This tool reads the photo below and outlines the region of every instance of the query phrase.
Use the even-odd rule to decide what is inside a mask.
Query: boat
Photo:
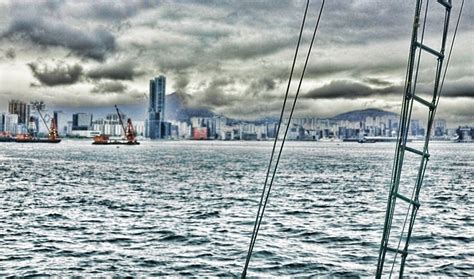
[[[41,138],[36,136],[36,133],[34,128],[29,129],[28,134],[20,134],[15,137],[14,141],[18,143],[60,143],[61,139],[58,134],[57,129],[57,123],[55,118],[51,118],[51,124],[48,126],[44,117],[41,111],[44,106],[42,102],[31,103],[36,110],[40,116],[44,124],[48,130],[48,138]],[[35,122],[35,117],[30,117],[30,124]],[[30,126],[34,127],[34,123]]]
[[[94,142],[93,140],[92,144],[97,145],[138,145],[141,144],[137,141],[120,140],[114,139],[110,139],[108,135],[102,135],[104,134],[97,136],[94,137]]]
[[[0,132],[0,142],[10,142],[14,141],[14,139],[11,135],[10,133],[6,132]]]
[[[121,125],[123,129],[124,135],[125,133],[125,138],[120,140],[114,139],[109,139],[111,138],[107,135],[102,134],[93,138],[93,140],[92,144],[97,145],[138,145],[141,144],[137,141],[136,136],[135,130],[134,130],[132,122],[130,118],[128,118],[127,122],[127,126],[126,128],[123,122],[122,117],[118,108],[115,104],[115,108]]]
[[[59,138],[54,137],[42,138],[34,137],[30,135],[26,134],[21,134],[17,136],[16,136],[14,140],[15,142],[20,143],[57,143],[61,142],[61,139]]]
[[[385,142],[397,142],[398,138],[396,137],[391,137],[373,136],[365,136],[362,138],[358,139],[358,142],[361,143],[368,143]],[[408,137],[406,141],[409,142],[413,141],[413,139]]]

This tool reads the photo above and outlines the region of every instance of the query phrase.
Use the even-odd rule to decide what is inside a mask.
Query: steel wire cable
[[[445,79],[450,61],[452,52],[458,29],[462,14],[465,0],[462,0],[459,13],[458,16],[455,28],[453,35],[452,41],[451,43],[449,52],[448,57],[443,75],[442,81],[439,90],[439,94],[441,95],[444,84]],[[436,103],[436,109],[438,104],[440,98],[439,97]]]
[[[308,9],[310,0],[307,0],[301,25],[299,35],[291,68],[287,86],[278,123],[275,139],[273,145],[271,154],[267,170],[264,185],[260,199],[259,205],[250,242],[245,264],[244,269],[242,274],[242,278],[245,278],[247,269],[249,264],[255,238],[255,233],[257,229],[257,225],[266,191],[269,176],[278,140],[278,136],[280,132],[281,124],[283,117],[289,93],[291,82],[293,75],[298,53],[305,24]]]
[[[312,48],[319,25],[322,13],[324,8],[325,0],[323,0],[319,12],[313,34],[299,82],[298,87],[293,102],[284,135],[282,141],[275,164],[270,182],[268,185],[268,189],[265,193],[267,183],[264,184],[264,188],[261,199],[251,240],[244,269],[242,273],[242,278],[245,278],[253,250],[263,217],[269,197],[270,193],[279,163],[284,146],[291,121],[295,108],[297,100],[301,87],[304,76],[311,52]],[[291,82],[291,77],[296,60],[297,53],[302,35],[302,31],[304,27],[306,15],[309,3],[309,0],[308,0],[298,42],[290,77],[288,84],[278,126],[278,131],[274,143],[274,149],[275,149],[278,138],[281,125]],[[269,164],[269,171],[271,168],[271,164],[273,159],[274,151],[272,149],[272,157]],[[269,172],[267,172],[266,183],[268,180]],[[263,200],[266,192],[267,193],[264,203]]]

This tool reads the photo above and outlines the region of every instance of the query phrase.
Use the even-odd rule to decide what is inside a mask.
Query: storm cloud
[[[123,93],[127,90],[127,86],[120,82],[116,81],[104,81],[106,82],[101,82],[97,84],[96,85],[92,90],[91,92],[96,93]]]
[[[100,104],[113,104],[119,100],[135,102],[137,98],[148,95],[149,80],[159,75],[167,76],[167,93],[176,92],[185,95],[188,103],[195,107],[205,107],[217,113],[237,118],[262,117],[278,115],[285,91],[306,1],[285,0],[267,1],[205,1],[197,0],[177,1],[141,0],[119,1],[8,1],[0,4],[0,50],[1,92],[28,93],[24,98],[41,98],[56,103],[95,106],[100,98]],[[411,1],[362,0],[358,1],[334,0],[326,3],[320,26],[302,86],[296,115],[329,116],[350,110],[374,107],[396,112],[399,108],[404,82],[411,36],[415,3]],[[465,107],[474,102],[473,90],[474,68],[472,49],[474,34],[474,5],[465,5],[464,12],[442,95],[450,108]],[[311,0],[293,81],[300,75],[321,0]],[[439,47],[443,10],[436,4],[430,4],[427,33],[424,39],[426,44],[435,48]],[[426,97],[431,93],[435,59],[423,58],[418,83],[418,92]],[[454,109],[446,110],[438,109],[441,116],[453,121],[466,119],[466,114]],[[451,39],[455,19],[459,10],[459,3],[454,3],[448,43]],[[8,93],[0,95],[1,105],[8,103]],[[38,87],[31,87],[32,73]],[[294,97],[294,84],[289,93]]]
[[[83,73],[83,69],[81,65],[75,64],[69,65],[61,63],[57,63],[57,64],[53,66],[49,66],[43,63],[44,64],[34,62],[27,64],[36,79],[44,86],[49,86],[70,85],[78,82]]]
[[[101,65],[87,72],[87,77],[94,79],[101,79],[122,80],[133,80],[137,76],[143,75],[143,72],[136,69],[137,64],[130,61],[121,62]]]
[[[7,38],[12,40],[23,39],[31,41],[31,43],[40,45],[46,47],[63,47],[69,50],[73,53],[82,57],[91,58],[99,61],[103,61],[106,55],[115,51],[116,45],[114,36],[108,31],[102,28],[97,28],[93,30],[82,30],[73,26],[67,25],[59,21],[46,21],[40,18],[35,17],[31,18],[17,18],[12,21],[7,31],[0,38]]]
[[[403,93],[403,86],[397,86],[393,85],[382,87],[372,87],[360,82],[357,82],[345,80],[335,80],[323,86],[312,90],[302,95],[303,98],[320,99],[333,99],[340,98],[353,99],[363,97],[373,96],[378,95],[392,95],[397,94],[401,96]]]

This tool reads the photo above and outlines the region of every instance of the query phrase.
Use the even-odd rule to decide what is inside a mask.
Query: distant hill
[[[213,112],[208,109],[204,108],[197,108],[189,107],[187,98],[190,97],[184,93],[173,92],[165,97],[166,98],[165,103],[166,103],[165,108],[165,118],[169,120],[184,121],[188,121],[192,117],[211,117],[215,115]]]
[[[399,115],[398,114],[378,109],[372,108],[369,109],[352,111],[340,114],[335,116],[330,119],[339,121],[343,120],[352,121],[362,121],[366,119],[366,117],[374,117],[389,116],[393,116],[397,117]]]

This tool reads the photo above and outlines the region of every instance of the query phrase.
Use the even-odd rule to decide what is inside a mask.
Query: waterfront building
[[[16,100],[12,100],[9,102],[8,111],[9,113],[18,115],[18,124],[28,124],[29,119],[30,115],[30,105],[24,102]]]
[[[92,114],[86,113],[75,113],[74,115],[73,113],[72,129],[77,131],[80,130],[89,130],[92,124]]]
[[[0,132],[4,132],[5,130],[5,115],[6,114],[2,113],[0,115]]]
[[[67,133],[67,129],[68,121],[65,113],[61,111],[54,111],[53,113],[55,122],[57,129],[58,135],[61,136],[65,136]]]
[[[135,129],[136,136],[144,136],[145,134],[145,122],[143,121],[133,121],[134,131]]]
[[[163,134],[162,132],[167,132],[164,122],[165,122],[165,105],[166,83],[166,76],[161,75],[150,81],[149,96],[148,116],[147,123],[146,136],[152,139],[159,139],[168,136],[167,134]]]
[[[18,132],[18,126],[19,116],[16,114],[5,114],[3,115],[4,131],[7,132],[8,132],[12,134],[12,135],[16,135]]]
[[[430,135],[437,137],[442,137],[446,135],[447,126],[446,125],[446,120],[442,119],[436,119],[434,122],[434,126],[432,130],[432,134]]]

